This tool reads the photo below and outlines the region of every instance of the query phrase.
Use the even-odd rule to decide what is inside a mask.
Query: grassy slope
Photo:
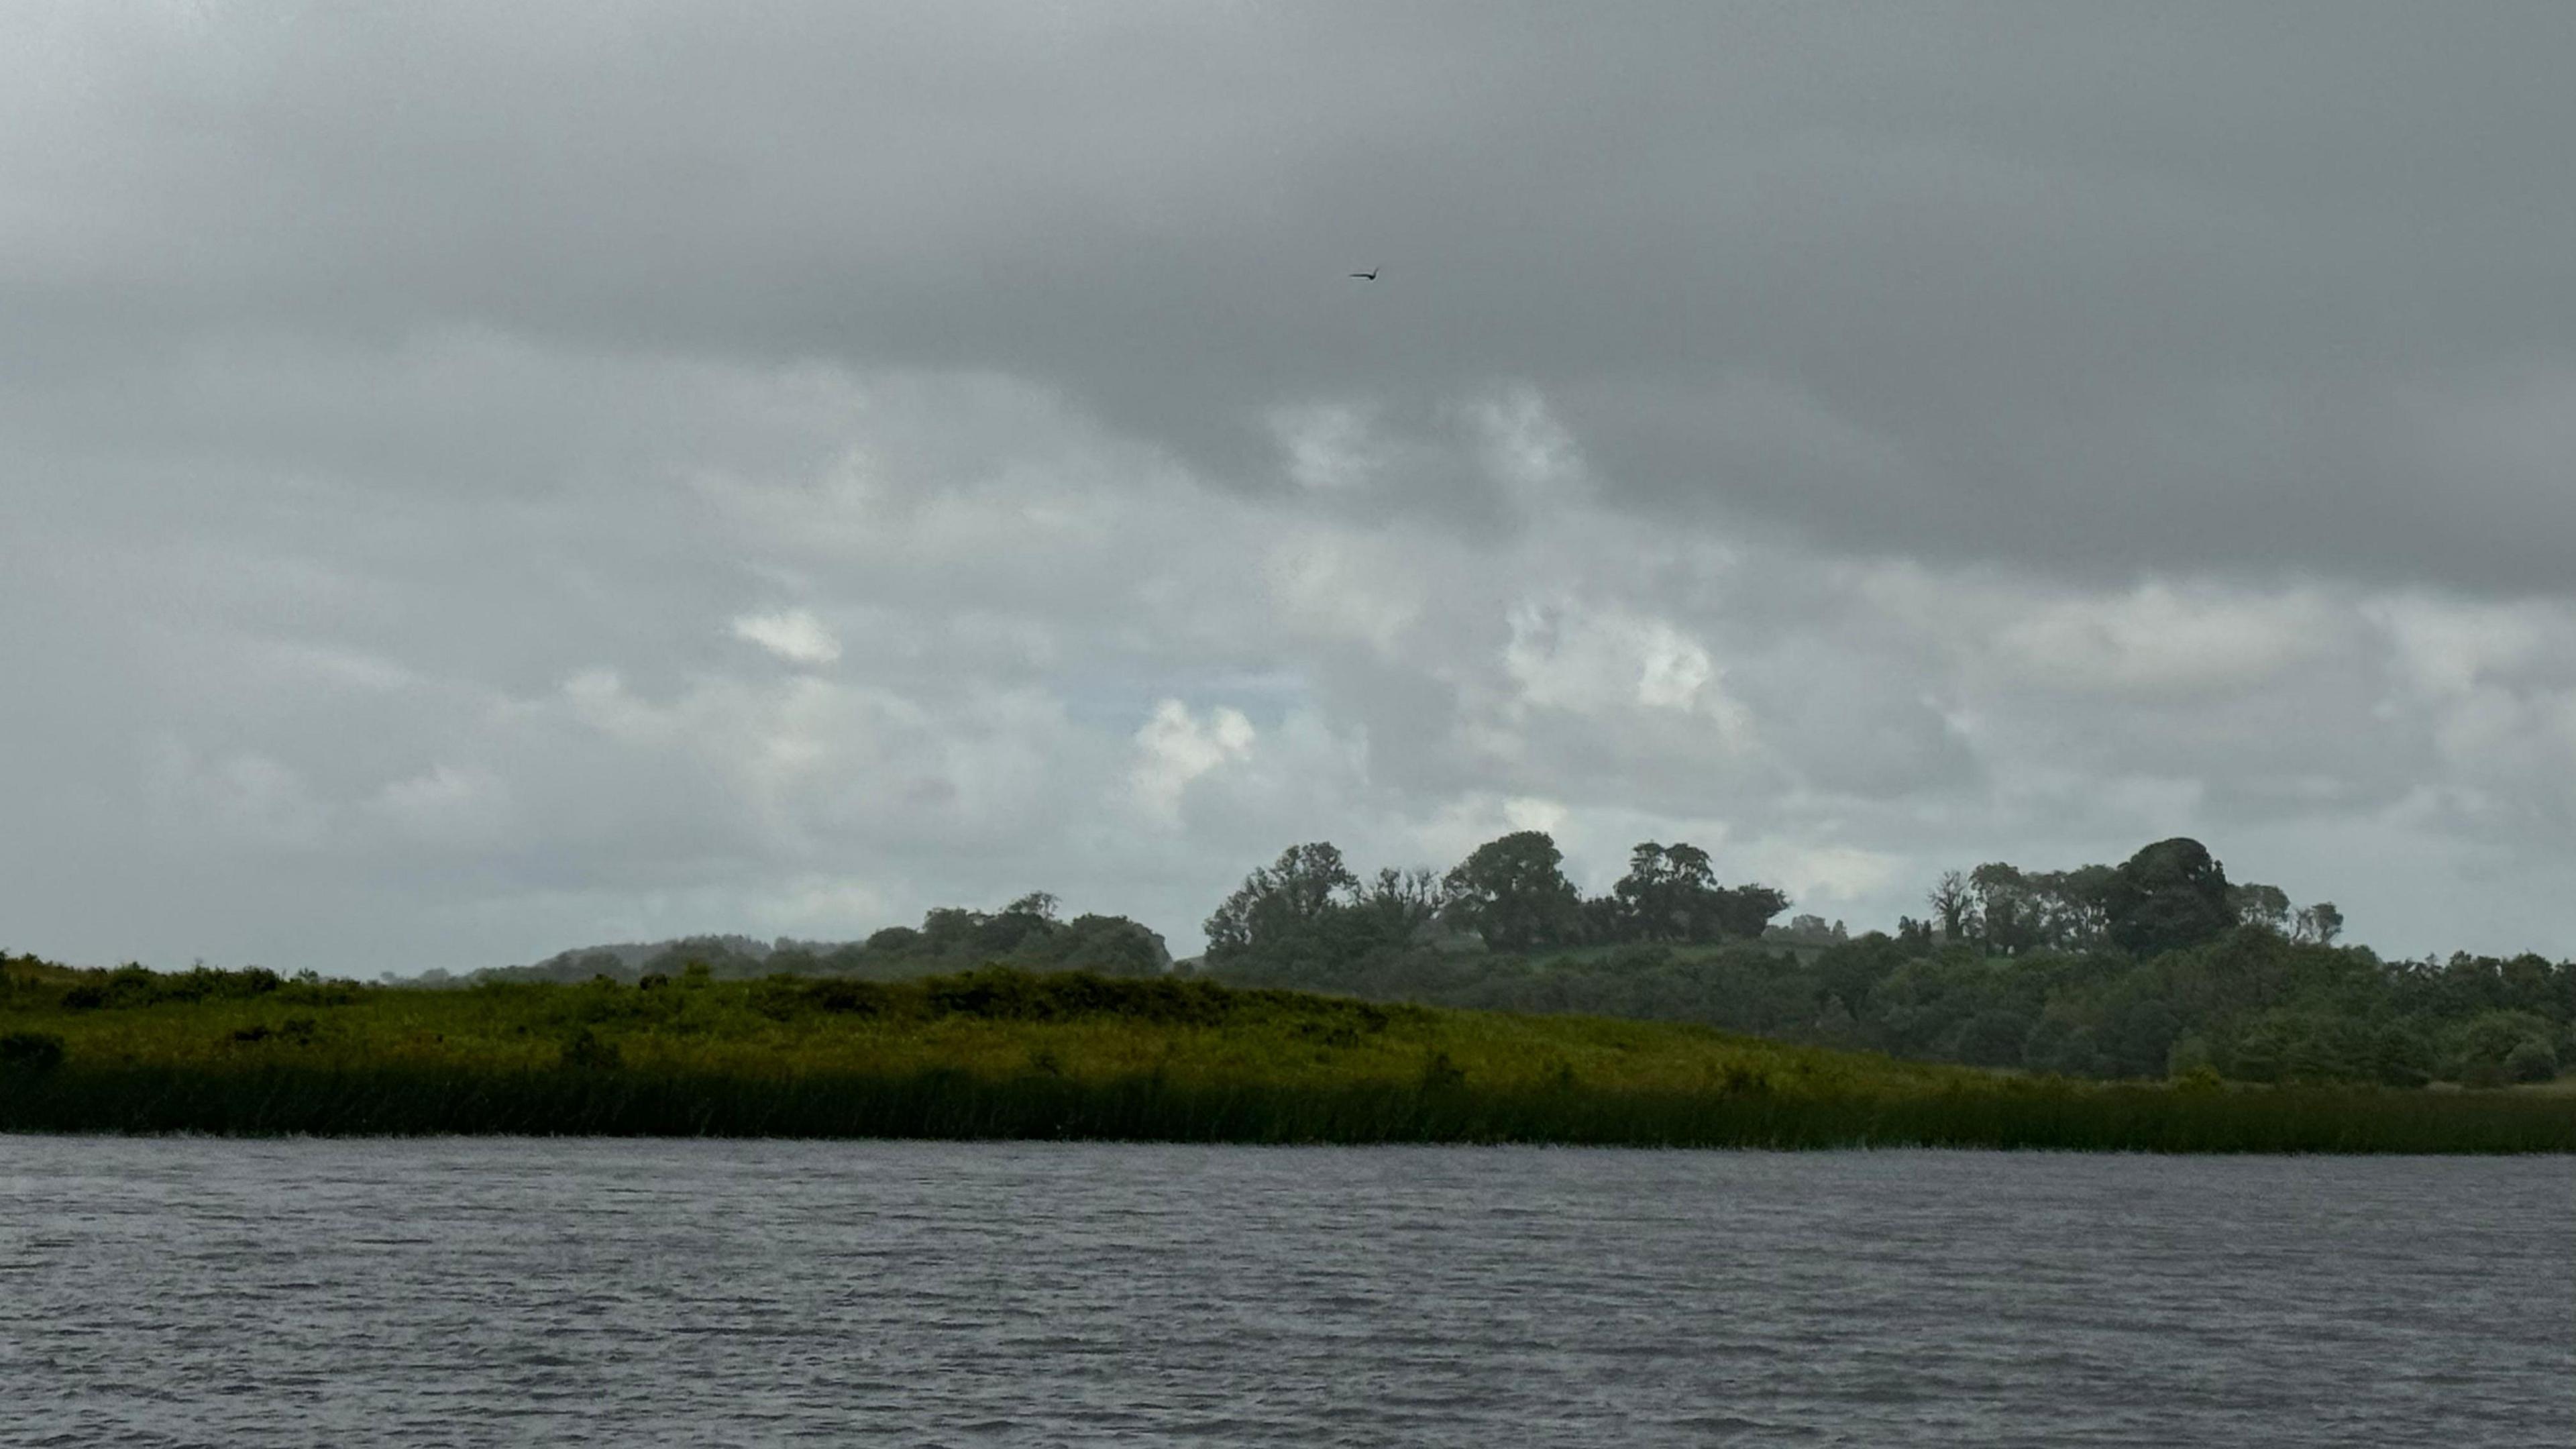
[[[2517,1094],[2169,1090],[2023,1081],[1962,1068],[1768,1042],[1686,1025],[1381,1006],[1299,993],[1234,991],[1208,985],[985,973],[890,986],[830,981],[502,987],[432,991],[215,979],[196,1000],[150,1000],[163,986],[19,961],[0,1000],[0,1036],[34,1031],[62,1040],[60,1066],[0,1072],[0,1129],[256,1132],[560,1132],[834,1136],[1062,1136],[1259,1141],[1539,1141],[1792,1146],[1915,1143],[2193,1150],[2576,1150],[2576,1102]],[[86,986],[103,1001],[81,1010],[62,999]]]

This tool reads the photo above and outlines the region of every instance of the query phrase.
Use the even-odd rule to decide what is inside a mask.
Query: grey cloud
[[[0,647],[7,650],[0,927],[73,956],[262,955],[283,966],[475,966],[597,937],[740,928],[829,935],[1040,885],[1188,937],[1233,878],[1292,839],[1334,837],[1364,861],[1439,863],[1487,831],[1549,821],[1595,874],[1642,836],[1702,838],[1832,914],[1884,922],[1947,864],[2101,859],[2173,830],[2206,831],[2233,868],[2312,895],[2389,885],[2350,910],[2362,935],[2398,944],[2518,946],[2568,926],[2526,896],[2576,842],[2576,628],[2566,598],[2576,199],[2559,166],[2576,25],[2562,10],[1675,7],[1597,16],[1509,7],[1000,6],[18,12],[0,58]],[[2410,900],[2352,841],[2432,861],[2456,896]],[[797,614],[837,648],[763,648],[736,621]]]
[[[596,347],[1004,371],[1061,389],[1131,433],[1249,487],[1278,484],[1265,413],[1278,404],[1369,402],[1423,441],[1426,493],[1468,507],[1437,467],[1442,406],[1510,380],[1547,390],[1619,499],[1681,519],[1764,517],[1826,546],[2005,560],[2056,573],[2279,565],[2492,590],[2551,588],[2570,493],[2534,487],[2404,400],[2440,392],[2478,403],[2569,364],[2575,200],[2555,156],[2576,115],[2555,59],[2576,52],[2576,22],[2550,8],[2456,16],[2360,6],[2277,12],[1695,7],[1573,21],[1544,10],[1133,9],[1048,15],[1004,7],[764,9],[757,18],[690,11],[304,13],[182,37],[129,15],[65,24],[95,83],[30,105],[65,145],[11,163],[24,189],[5,305],[32,337],[280,328],[362,340],[481,325]],[[1362,289],[1339,273],[1378,263],[1388,280]]]

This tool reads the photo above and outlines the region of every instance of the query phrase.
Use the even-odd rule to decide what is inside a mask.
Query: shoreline
[[[2258,1153],[2483,1155],[2576,1153],[2576,1112],[2565,1100],[2530,1094],[2287,1088],[2192,1091],[2158,1086],[2015,1082],[1915,1096],[1801,1096],[1763,1092],[1637,1092],[1356,1084],[1338,1087],[1180,1084],[1142,1076],[1087,1083],[1036,1075],[988,1078],[957,1071],[769,1077],[569,1068],[484,1072],[429,1068],[88,1066],[0,1086],[0,1132],[241,1137],[510,1136],[972,1141],[1061,1140],[1269,1145],[1492,1144],[1779,1150],[1942,1148],[2218,1154]]]

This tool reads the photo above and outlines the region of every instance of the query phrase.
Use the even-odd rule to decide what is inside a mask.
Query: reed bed
[[[1133,1140],[1263,1143],[1521,1143],[1776,1148],[1935,1146],[2124,1151],[2489,1153],[2576,1151],[2576,1098],[2531,1092],[2093,1083],[2022,1077],[1774,1042],[1689,1026],[1420,1008],[1184,982],[984,971],[902,984],[819,979],[408,990],[213,972],[166,978],[67,971],[22,959],[0,962],[0,1131],[281,1135],[540,1135]]]
[[[2523,1153],[2576,1151],[2576,1110],[2546,1096],[2286,1088],[2197,1093],[2147,1086],[2077,1087],[2037,1084],[1907,1097],[1802,1097],[1759,1092],[1663,1093],[1349,1085],[1182,1084],[1145,1077],[1090,1083],[1043,1075],[992,1080],[962,1071],[771,1078],[563,1068],[508,1072],[381,1068],[103,1066],[62,1070],[0,1087],[0,1131],[242,1135],[520,1135],[1113,1140],[1276,1144],[1507,1143],[1780,1149],[1908,1146],[2220,1153]]]

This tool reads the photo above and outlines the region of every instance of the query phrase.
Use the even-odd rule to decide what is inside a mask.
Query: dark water
[[[273,1143],[0,1137],[0,1444],[326,1445],[1210,1442],[1302,1444],[2549,1445],[2576,1437],[2576,1164],[2567,1160],[2209,1159],[1906,1152],[1789,1155],[1473,1149],[1282,1150],[1137,1146],[487,1141]]]

